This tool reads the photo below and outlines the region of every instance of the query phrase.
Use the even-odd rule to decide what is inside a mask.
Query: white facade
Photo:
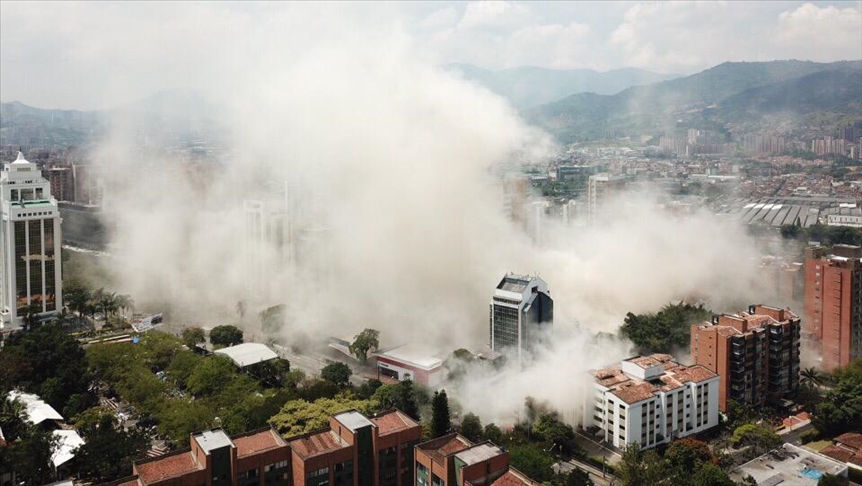
[[[599,381],[595,383],[593,392],[585,402],[584,428],[597,427],[604,441],[618,448],[623,448],[637,441],[644,448],[649,448],[710,429],[719,423],[718,397],[719,377],[712,372],[708,378],[697,381],[688,379],[688,369],[672,363],[677,368],[667,372],[662,368],[657,374],[655,369],[638,372],[645,380],[626,371],[628,361],[623,361],[623,370],[614,370],[626,376],[611,379],[618,382],[611,386],[602,385]],[[631,387],[637,387],[637,393],[626,393]],[[700,375],[705,368],[698,367]]]
[[[247,200],[243,201],[244,231],[245,277],[248,290],[261,299],[266,301],[271,297],[272,283],[275,277],[274,273],[293,260],[292,249],[293,251],[291,221],[288,215],[286,200],[276,199],[265,200]]]
[[[625,177],[612,175],[605,173],[592,175],[588,178],[587,192],[587,208],[589,223],[591,225],[595,223],[598,217],[598,213],[608,196],[608,193],[616,188],[622,187],[625,183]]]
[[[0,218],[0,260],[2,264],[0,283],[0,331],[20,329],[32,303],[40,318],[48,317],[62,308],[61,221],[56,199],[51,195],[49,182],[43,178],[36,165],[28,162],[19,151],[17,161],[6,163],[0,176]]]
[[[490,326],[489,347],[494,351],[502,351],[506,348],[516,349],[519,364],[525,359],[525,351],[533,348],[551,332],[553,324],[553,303],[547,283],[541,278],[537,276],[507,274],[497,286],[490,304]]]

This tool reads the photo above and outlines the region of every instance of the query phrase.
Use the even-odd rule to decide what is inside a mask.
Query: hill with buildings
[[[532,122],[547,129],[563,142],[581,141],[609,136],[672,133],[692,127],[727,132],[729,123],[744,121],[748,123],[775,123],[769,117],[779,113],[799,124],[811,113],[840,111],[860,113],[858,107],[862,101],[862,61],[844,61],[832,63],[818,63],[802,61],[773,61],[769,62],[727,62],[693,75],[649,85],[631,87],[615,95],[577,94],[527,111],[526,116]]]
[[[476,82],[509,100],[516,108],[525,109],[552,102],[577,93],[596,93],[606,95],[614,94],[632,86],[649,84],[679,77],[679,74],[663,74],[635,68],[624,68],[601,72],[589,69],[557,70],[526,66],[497,70],[487,70],[468,64],[450,64],[445,67],[460,74],[466,79]]]

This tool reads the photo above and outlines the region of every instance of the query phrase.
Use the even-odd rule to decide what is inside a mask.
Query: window
[[[288,463],[287,459],[282,461],[279,461],[275,463],[270,464],[265,467],[265,472],[270,472],[277,469],[281,469],[287,467]]]
[[[436,475],[432,473],[432,486],[445,486],[445,482],[440,478]]]
[[[311,472],[306,475],[307,479],[317,478],[318,477],[328,475],[329,471],[329,467],[325,467]]]

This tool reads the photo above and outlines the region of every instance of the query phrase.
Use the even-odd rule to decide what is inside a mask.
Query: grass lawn
[[[832,444],[832,442],[828,440],[821,440],[819,441],[810,442],[802,446],[817,452],[818,452],[824,448]]]

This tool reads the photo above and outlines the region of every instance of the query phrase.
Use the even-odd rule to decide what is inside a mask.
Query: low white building
[[[671,355],[655,354],[650,356],[636,357],[622,361],[620,365],[593,371],[594,384],[592,393],[586,393],[583,428],[598,427],[598,433],[604,441],[618,448],[637,442],[644,448],[650,448],[672,440],[701,432],[717,425],[719,421],[719,376],[701,365],[686,367],[674,362]]]
[[[378,351],[374,354],[378,370],[381,375],[402,381],[408,378],[419,384],[432,388],[436,387],[446,379],[446,371],[443,365],[443,359],[436,355],[440,354],[434,350],[429,350],[427,346],[412,343],[385,350]]]

